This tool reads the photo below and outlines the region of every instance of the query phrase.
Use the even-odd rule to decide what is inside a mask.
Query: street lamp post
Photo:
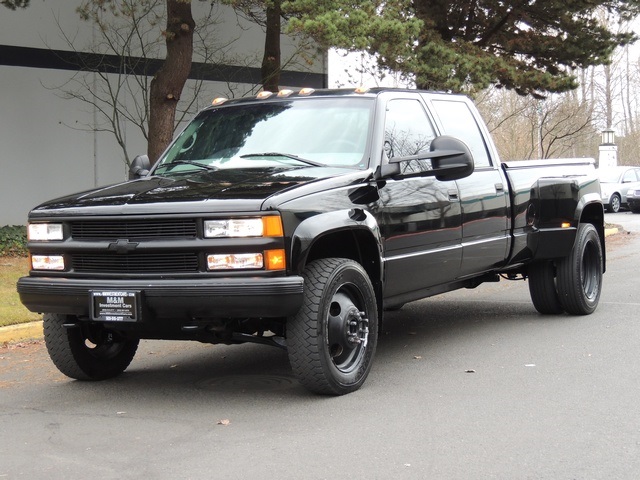
[[[599,146],[599,155],[598,164],[599,168],[613,167],[617,165],[617,146],[615,143],[615,131],[609,128],[602,131],[601,143]]]

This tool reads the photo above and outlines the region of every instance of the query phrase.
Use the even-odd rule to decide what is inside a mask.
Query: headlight
[[[31,260],[32,270],[50,270],[61,271],[65,269],[64,260],[63,256],[59,255],[32,255]]]
[[[208,270],[252,269],[262,269],[264,262],[262,253],[256,253],[254,254],[212,254],[207,256]]]
[[[250,219],[239,219],[217,220],[204,221],[204,236],[208,238],[229,237],[260,237],[263,233],[263,224],[261,218],[254,218]]]
[[[247,269],[264,269],[269,271],[284,270],[286,266],[284,249],[273,249],[271,250],[266,250],[262,253],[232,254],[213,254],[207,255],[207,266],[209,271],[220,270]]]
[[[253,237],[280,236],[284,235],[281,220],[279,216],[265,216],[260,218],[245,218],[212,220],[208,220],[204,222],[204,234],[205,238]]]
[[[277,215],[266,215],[261,217],[207,220],[204,221],[204,238],[215,238],[284,237],[281,217]],[[240,253],[218,254],[213,253],[206,255],[208,271],[235,270],[257,270],[274,271],[286,269],[285,249],[276,248],[254,253]],[[276,239],[273,243],[281,244],[282,240]]]
[[[48,223],[34,223],[28,225],[28,240],[40,241],[63,240],[63,228],[62,224]]]

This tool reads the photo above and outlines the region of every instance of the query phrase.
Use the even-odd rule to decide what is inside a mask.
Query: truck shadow
[[[65,387],[81,390],[117,389],[120,394],[138,396],[163,396],[173,401],[177,398],[184,399],[194,395],[215,397],[259,395],[263,398],[278,397],[322,398],[307,392],[297,381],[291,371],[286,351],[253,344],[228,346],[222,345],[207,345],[189,342],[144,341],[131,366],[123,375],[110,381],[93,383],[79,382],[66,382]],[[462,301],[458,298],[444,299],[421,300],[407,305],[399,311],[386,312],[384,328],[380,336],[372,373],[365,384],[366,389],[373,376],[383,385],[386,375],[402,379],[403,373],[416,358],[430,357],[429,365],[423,368],[437,370],[443,362],[459,356],[461,351],[469,351],[475,343],[492,343],[492,338],[507,335],[526,335],[533,330],[545,329],[548,325],[569,320],[567,316],[543,316],[538,314],[529,303],[521,302],[498,303],[472,300]]]
[[[394,348],[396,344],[406,342],[407,335],[427,344],[435,338],[449,337],[454,338],[467,335],[472,331],[480,331],[494,328],[505,325],[516,325],[526,322],[540,322],[553,317],[546,317],[538,314],[530,303],[511,302],[505,303],[486,301],[462,300],[457,298],[445,300],[438,298],[433,298],[412,303],[404,306],[401,310],[386,312],[380,342],[388,348]]]

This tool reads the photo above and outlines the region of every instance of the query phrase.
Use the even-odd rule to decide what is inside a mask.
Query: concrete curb
[[[0,345],[7,343],[12,343],[30,340],[41,340],[43,337],[43,326],[42,321],[38,321],[29,323],[8,326],[6,327],[0,327]],[[608,236],[616,234],[622,230],[620,227],[605,228],[605,236]]]
[[[7,326],[0,328],[0,345],[7,343],[13,343],[31,340],[41,340],[43,337],[43,321],[36,321],[34,322]]]

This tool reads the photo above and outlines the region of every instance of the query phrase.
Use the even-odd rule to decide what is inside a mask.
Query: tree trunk
[[[150,84],[150,114],[149,121],[148,154],[151,164],[155,163],[171,141],[174,133],[176,107],[191,69],[193,50],[193,33],[195,25],[192,15],[190,0],[167,0],[167,27],[165,33],[167,52],[163,66],[159,69]]]
[[[613,124],[613,98],[614,94],[613,89],[613,77],[611,65],[608,64],[604,66],[604,72],[605,82],[604,86],[605,114],[606,128],[612,128]]]
[[[629,46],[625,47],[626,66],[624,76],[625,74],[626,106],[625,110],[626,112],[625,130],[624,135],[630,135],[636,130],[635,125],[635,113],[632,104],[632,88],[631,84],[632,68],[629,56]]]
[[[281,4],[280,0],[275,0],[267,3],[266,14],[266,30],[264,54],[262,64],[261,73],[263,89],[267,91],[277,92],[279,88],[281,69],[281,55],[280,46],[281,24]]]

